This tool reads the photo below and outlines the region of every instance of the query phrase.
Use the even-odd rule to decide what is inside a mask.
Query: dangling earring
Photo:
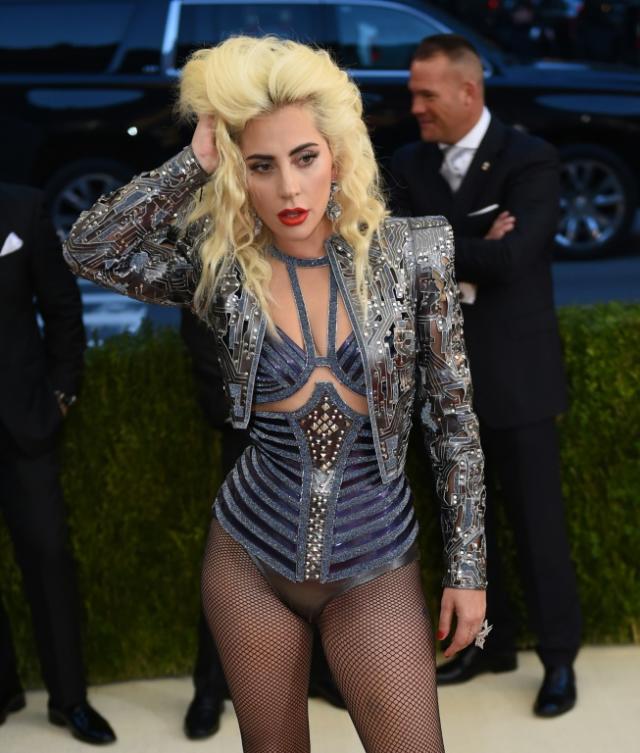
[[[342,208],[338,201],[334,198],[339,189],[339,185],[336,180],[331,182],[329,200],[326,209],[326,215],[333,223],[342,215]]]
[[[253,208],[250,211],[254,223],[253,232],[255,238],[260,232],[263,226],[262,221]]]

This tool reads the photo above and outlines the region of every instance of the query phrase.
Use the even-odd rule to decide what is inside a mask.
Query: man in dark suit
[[[249,443],[249,431],[236,430],[230,425],[228,403],[224,396],[223,383],[217,358],[215,337],[198,318],[184,308],[181,312],[180,333],[191,356],[194,381],[199,404],[203,414],[209,425],[222,432],[221,461],[223,476],[229,473],[240,455]],[[185,716],[184,727],[186,736],[191,739],[200,739],[210,736],[218,730],[223,701],[228,692],[219,656],[204,615],[201,610],[198,627],[198,648],[193,674],[195,693]],[[332,679],[324,654],[316,641],[312,658],[310,694],[320,696],[338,708],[345,708],[343,700]]]
[[[75,398],[81,374],[85,341],[78,288],[62,257],[61,246],[43,209],[41,192],[28,188],[0,183],[0,505],[12,539],[30,607],[43,678],[49,694],[49,721],[60,726],[68,726],[74,736],[88,743],[108,743],[116,739],[108,723],[88,704],[81,651],[78,597],[56,455],[56,442],[63,418]],[[0,723],[25,705],[8,618],[0,600]],[[41,335],[37,319],[39,312],[44,327]]]
[[[462,682],[482,672],[516,669],[515,626],[504,588],[504,578],[496,539],[495,488],[501,489],[513,527],[531,624],[538,640],[537,650],[545,668],[545,678],[533,708],[539,716],[554,716],[569,710],[576,702],[573,664],[580,644],[581,618],[564,517],[555,417],[566,409],[565,383],[550,271],[551,250],[559,206],[559,172],[556,152],[548,143],[500,123],[484,105],[483,68],[478,54],[468,41],[455,34],[425,38],[415,53],[410,74],[411,109],[420,127],[421,141],[402,148],[393,156],[391,190],[394,213],[413,216],[442,214],[451,222],[456,240],[455,264],[463,307],[466,338],[487,471],[488,618],[494,625],[483,653],[474,645],[437,671],[440,684]]]

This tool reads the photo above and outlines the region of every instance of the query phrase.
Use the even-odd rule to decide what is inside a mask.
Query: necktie
[[[450,186],[452,192],[456,192],[461,184],[466,172],[463,168],[460,158],[467,150],[463,147],[452,145],[443,150],[443,161],[440,169],[440,173]],[[471,305],[476,301],[477,286],[471,283],[459,281],[458,285],[461,302]]]
[[[440,173],[450,186],[452,192],[456,192],[460,186],[464,177],[464,172],[460,160],[467,150],[463,147],[452,145],[443,150],[443,161],[440,169]]]

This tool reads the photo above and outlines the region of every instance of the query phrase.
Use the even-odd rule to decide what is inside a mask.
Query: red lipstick
[[[288,226],[293,226],[301,224],[305,221],[309,213],[309,210],[296,207],[297,208],[285,209],[278,213],[278,217],[282,223]]]

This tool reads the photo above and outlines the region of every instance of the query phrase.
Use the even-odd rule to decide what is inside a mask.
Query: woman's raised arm
[[[122,294],[147,302],[171,305],[190,305],[200,276],[200,262],[198,254],[199,238],[205,229],[204,222],[185,227],[193,195],[206,183],[217,164],[217,154],[212,138],[212,118],[205,116],[200,118],[191,145],[157,169],[137,176],[130,183],[99,199],[91,209],[82,213],[74,225],[64,246],[64,256],[74,273]]]

